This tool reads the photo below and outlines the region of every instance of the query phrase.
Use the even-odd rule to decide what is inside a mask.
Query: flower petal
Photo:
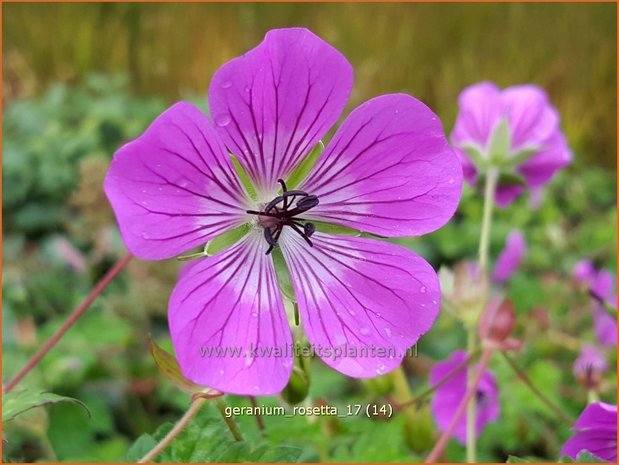
[[[440,293],[438,279],[432,267],[420,257],[405,248],[377,240],[316,233],[312,237],[313,247],[309,247],[294,231],[286,230],[279,242],[290,271],[304,329],[317,354],[331,367],[349,376],[362,378],[378,376],[397,367],[408,349],[431,327],[439,311]]]
[[[116,215],[124,242],[131,253],[142,259],[160,259],[169,258],[198,245],[203,244],[211,238],[244,222],[246,196],[222,144],[204,114],[191,104],[182,102],[176,104],[161,114],[139,138],[123,146],[116,152],[104,181],[104,189]]]
[[[617,446],[616,431],[612,433],[608,431],[589,430],[578,432],[565,443],[562,449],[561,455],[570,457],[576,461],[580,452],[587,451],[603,460],[608,461],[612,463],[616,463],[617,455]]]
[[[608,311],[597,302],[593,302],[593,324],[597,339],[603,345],[609,347],[617,345],[617,324],[616,319],[608,313]]]
[[[507,88],[501,94],[500,99],[504,112],[508,119],[511,132],[512,144],[512,150],[518,150],[527,147],[544,147],[549,139],[558,133],[559,116],[556,110],[552,107],[544,90],[534,85],[520,85]]]
[[[527,250],[527,245],[522,232],[515,230],[508,235],[505,248],[500,254],[496,262],[493,274],[493,280],[498,283],[503,283],[508,280],[511,275],[520,267],[520,264]]]
[[[247,236],[234,246],[185,269],[170,299],[169,308],[169,322],[172,339],[179,364],[184,376],[193,382],[232,394],[270,395],[280,392],[286,385],[292,369],[292,339],[271,257],[265,254],[267,244],[259,233],[254,233]]]
[[[319,197],[320,203],[306,214],[307,218],[340,224],[364,231],[390,237],[420,235],[440,228],[453,216],[461,195],[462,170],[455,154],[446,141],[439,119],[427,106],[409,95],[393,94],[374,98],[354,110],[339,129],[311,172],[298,188]]]
[[[516,169],[524,177],[527,184],[531,187],[540,187],[546,184],[554,175],[557,171],[571,163],[572,159],[572,155],[565,138],[562,133],[556,132],[553,136],[544,143],[544,148]]]
[[[254,49],[222,66],[213,76],[209,90],[209,102],[213,119],[227,146],[242,162],[260,191],[270,198],[278,189],[277,179],[287,177],[293,169],[338,119],[350,94],[353,78],[352,66],[341,53],[308,30],[301,28],[271,30],[267,33],[263,42]]]
[[[618,406],[602,402],[594,402],[586,406],[574,425],[574,429],[578,430],[595,429],[606,429],[610,431],[617,431],[617,407]]]
[[[451,137],[453,143],[458,145],[467,143],[474,144],[483,149],[485,149],[488,140],[496,125],[499,122],[502,115],[502,108],[500,102],[500,94],[501,92],[497,86],[489,82],[482,82],[468,87],[462,91],[458,99],[459,107],[459,113]]]
[[[459,405],[466,395],[467,377],[467,371],[466,366],[438,387],[431,401],[431,410],[439,430],[444,431],[450,426]],[[498,398],[498,391],[494,375],[488,370],[484,370],[478,386],[478,397],[476,423],[476,432],[478,436],[487,423],[495,421],[500,415],[500,406]],[[461,364],[467,359],[466,351],[459,350],[452,353],[447,360],[434,364],[430,372],[429,381],[431,386],[437,385],[445,378],[449,376]],[[453,433],[453,437],[463,444],[467,441],[466,418],[464,415],[458,422]]]

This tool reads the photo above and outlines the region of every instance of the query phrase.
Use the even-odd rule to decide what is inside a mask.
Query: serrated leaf
[[[249,224],[243,224],[218,236],[206,244],[204,251],[206,255],[213,255],[231,246],[237,242],[247,234],[250,228]]]
[[[82,407],[90,417],[90,412],[85,404],[79,400],[74,398],[63,396],[40,390],[26,389],[15,391],[3,394],[2,405],[2,421],[4,422],[12,420],[17,416],[31,409],[60,402],[72,402]]]
[[[290,190],[294,189],[307,175],[316,163],[318,159],[323,152],[325,147],[322,141],[319,142],[292,172],[286,181],[287,188]]]
[[[182,373],[175,357],[163,349],[150,337],[150,350],[156,365],[162,375],[182,390],[191,394],[207,394],[218,395],[218,392],[207,387],[196,384],[184,377]]]

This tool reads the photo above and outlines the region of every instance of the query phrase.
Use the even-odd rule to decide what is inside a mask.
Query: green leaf
[[[317,161],[319,157],[323,152],[325,147],[322,141],[320,141],[292,172],[286,181],[287,188],[291,190],[298,186],[310,171]]]
[[[507,461],[506,459],[506,463],[531,463],[530,460],[511,455],[509,455]]]
[[[257,201],[257,194],[252,182],[248,174],[242,165],[239,161],[235,156],[231,154],[230,156],[234,167],[237,174],[238,175],[243,186],[246,190],[250,198]]]
[[[204,251],[206,255],[213,255],[229,247],[237,242],[249,232],[250,226],[247,224],[243,224],[218,236],[206,244]]]
[[[297,462],[301,453],[301,449],[286,445],[280,445],[274,446],[261,439],[255,440],[248,439],[240,442],[235,441],[220,417],[213,417],[213,409],[203,409],[162,453],[155,461],[164,463],[177,462],[191,463],[202,462],[220,463],[225,462]],[[170,424],[165,424],[160,427],[153,436],[156,441],[161,440],[173,426]]]
[[[159,371],[171,382],[182,390],[190,394],[207,393],[213,393],[214,391],[207,387],[196,384],[186,379],[181,372],[179,365],[175,357],[163,349],[151,338],[150,341],[150,345],[151,353]]]
[[[12,391],[3,395],[2,408],[2,421],[5,422],[13,419],[17,416],[33,408],[39,407],[60,402],[72,402],[83,407],[90,417],[90,412],[84,403],[76,399],[47,392],[41,390],[27,389],[23,389],[18,391]]]
[[[587,450],[582,450],[577,456],[576,461],[567,456],[562,457],[559,463],[606,463],[606,461],[601,459]]]
[[[150,434],[142,434],[131,446],[127,452],[125,458],[125,462],[137,462],[156,446],[157,442]]]
[[[505,165],[509,168],[514,168],[520,165],[542,150],[540,147],[530,147],[518,151],[512,154],[509,158],[505,160]]]

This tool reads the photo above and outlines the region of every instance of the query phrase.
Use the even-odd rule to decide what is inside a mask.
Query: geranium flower
[[[493,280],[498,283],[505,283],[511,276],[520,266],[520,264],[527,251],[527,244],[521,231],[513,230],[507,237],[505,247],[498,256],[493,273]]]
[[[461,194],[461,169],[434,112],[410,95],[394,94],[374,98],[354,110],[343,123],[306,177],[296,186],[285,186],[289,177],[340,116],[350,93],[353,77],[351,64],[335,49],[306,29],[271,30],[256,48],[222,66],[212,78],[209,90],[210,120],[189,103],[177,103],[158,117],[142,136],[122,147],[114,156],[104,187],[116,214],[123,239],[131,252],[142,259],[167,259],[244,224],[247,232],[238,242],[216,254],[193,262],[181,275],[169,302],[169,324],[174,348],[183,374],[193,382],[234,394],[274,394],[284,389],[293,365],[292,339],[272,258],[274,247],[281,250],[290,274],[304,330],[317,355],[336,370],[353,377],[373,377],[396,368],[410,346],[432,326],[440,306],[440,289],[433,267],[408,249],[376,239],[324,233],[320,222],[331,222],[379,236],[395,237],[425,234],[443,226],[453,215]],[[249,194],[229,155],[235,155],[255,187],[256,199]]]
[[[586,344],[581,349],[579,356],[574,362],[573,371],[575,377],[586,385],[590,389],[594,388],[599,383],[602,373],[607,370],[608,364],[606,358],[602,352],[594,346]]]
[[[615,278],[614,274],[607,270],[597,270],[590,260],[581,260],[573,268],[572,275],[577,282],[586,286],[594,297],[592,310],[594,329],[597,337],[600,343],[605,346],[616,346],[617,342],[617,325],[616,318],[609,314],[602,302],[605,302],[616,308],[617,304],[617,297],[615,291]]]
[[[510,87],[501,91],[497,86],[489,82],[482,82],[466,88],[459,96],[459,112],[451,137],[461,161],[465,179],[469,184],[474,185],[477,181],[478,174],[485,171],[489,165],[496,166],[504,176],[500,179],[495,198],[497,204],[505,207],[524,191],[523,183],[529,188],[536,189],[546,184],[559,169],[569,164],[572,157],[565,138],[559,127],[559,114],[549,102],[546,93],[541,89],[533,85],[523,85]],[[512,175],[521,176],[522,182],[516,182]],[[507,153],[496,153],[498,149]]]
[[[586,407],[572,428],[577,432],[564,444],[562,451],[562,455],[577,460],[580,453],[587,451],[603,460],[613,463],[617,463],[617,406],[601,402],[595,402]]]
[[[444,431],[448,428],[452,421],[459,405],[466,395],[467,387],[467,371],[465,367],[453,376],[436,390],[431,403],[431,411],[440,431]],[[476,412],[476,435],[479,435],[487,423],[496,421],[500,414],[500,407],[496,382],[494,376],[490,370],[485,370],[481,378],[476,396],[477,407]],[[438,384],[467,359],[466,351],[459,350],[452,353],[446,361],[435,363],[431,370],[429,378],[431,386]],[[466,417],[462,416],[454,429],[453,436],[462,444],[466,444]]]

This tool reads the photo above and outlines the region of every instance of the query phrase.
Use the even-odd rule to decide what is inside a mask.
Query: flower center
[[[318,197],[299,190],[288,190],[286,184],[282,179],[277,179],[282,187],[283,193],[275,198],[266,205],[262,211],[247,210],[247,213],[258,216],[258,222],[264,229],[264,237],[269,246],[265,254],[270,254],[277,243],[285,225],[289,226],[297,233],[312,247],[313,244],[310,238],[316,229],[314,224],[305,220],[295,217],[305,212],[318,205],[319,201]]]

